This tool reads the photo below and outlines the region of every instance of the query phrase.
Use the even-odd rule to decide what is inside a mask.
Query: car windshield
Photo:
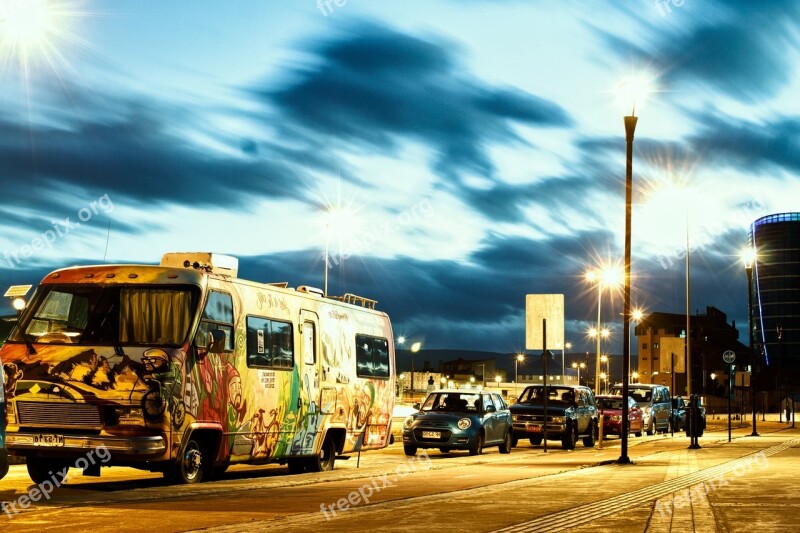
[[[629,394],[638,404],[649,403],[651,399],[652,395],[652,390],[648,388],[638,388],[629,386]],[[610,391],[614,394],[622,394],[622,389],[616,387]]]
[[[597,398],[599,409],[617,409],[621,410],[623,407],[622,398]]]
[[[575,393],[574,389],[563,387],[546,387],[540,386],[538,387],[529,387],[525,389],[520,398],[518,403],[526,404],[543,403],[546,394],[549,402],[572,404],[575,400]]]
[[[475,413],[481,411],[481,404],[480,395],[476,393],[444,392],[436,392],[429,395],[421,409],[423,411],[447,411],[456,412]]]
[[[26,336],[31,342],[47,344],[78,344],[87,345],[148,344],[177,345],[185,340],[195,314],[200,291],[193,287],[171,286],[147,286],[86,284],[77,286],[61,285],[43,286],[37,293],[20,326],[11,337],[12,341],[25,341]]]

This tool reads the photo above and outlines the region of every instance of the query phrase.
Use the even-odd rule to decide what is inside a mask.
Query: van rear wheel
[[[334,441],[329,434],[325,439],[319,454],[314,457],[307,459],[306,467],[306,471],[311,472],[317,472],[333,470],[336,456],[336,447]]]

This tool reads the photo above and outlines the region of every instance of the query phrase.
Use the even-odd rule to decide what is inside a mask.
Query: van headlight
[[[471,425],[471,420],[468,418],[461,418],[457,423],[457,427],[462,430],[464,430],[468,429]]]
[[[405,420],[403,425],[405,429],[406,428],[411,428],[412,424],[413,426],[414,419],[412,416],[408,416]]]
[[[562,416],[552,416],[554,417],[550,417],[550,421],[555,424],[563,424],[566,422],[566,418]]]

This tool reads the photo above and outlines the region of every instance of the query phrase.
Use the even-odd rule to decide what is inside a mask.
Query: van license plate
[[[537,425],[533,425],[531,426],[527,426],[527,428],[526,428],[528,432],[537,433],[541,433],[542,431],[542,427]]]
[[[40,446],[59,447],[64,446],[64,435],[44,434],[40,434],[38,435],[34,435],[34,446]]]
[[[423,431],[422,433],[422,437],[426,439],[440,439],[441,437],[441,432],[437,431]]]

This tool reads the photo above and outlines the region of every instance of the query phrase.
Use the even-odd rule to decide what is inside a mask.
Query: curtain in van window
[[[190,318],[191,296],[190,291],[183,291],[159,289],[142,289],[121,289],[120,294],[120,342],[142,344],[179,344],[184,338],[189,326]]]

